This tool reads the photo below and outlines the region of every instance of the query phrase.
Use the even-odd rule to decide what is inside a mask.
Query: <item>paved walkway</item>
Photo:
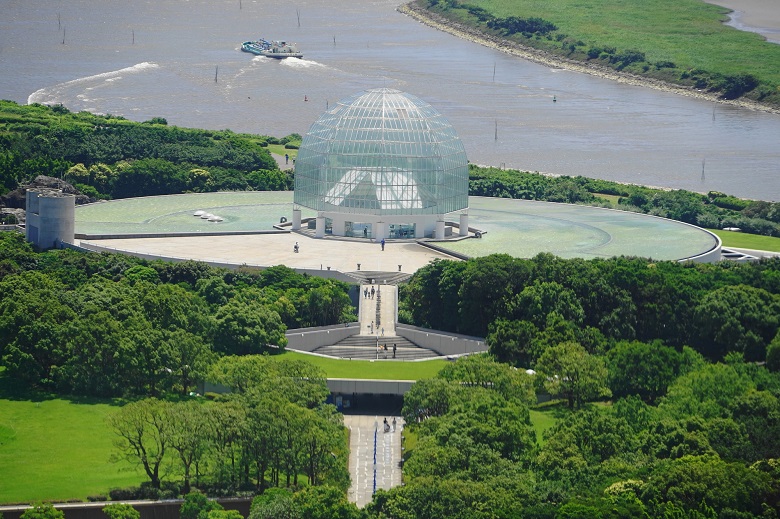
[[[348,493],[349,500],[361,508],[371,501],[375,489],[388,489],[402,484],[402,470],[399,464],[402,457],[401,442],[402,418],[396,417],[396,431],[383,432],[383,421],[385,417],[372,415],[344,415],[345,425],[350,429],[350,450],[349,467],[352,483]],[[391,424],[393,417],[388,415],[387,420]]]
[[[374,335],[381,341],[382,336],[388,337],[395,336],[395,325],[397,301],[397,287],[393,285],[371,284],[365,284],[360,287],[361,300],[359,312],[361,335]],[[370,292],[374,289],[373,298]],[[367,291],[369,297],[364,297]]]
[[[435,259],[452,259],[452,257],[408,241],[388,241],[383,252],[379,244],[370,242],[343,240],[331,237],[320,239],[311,238],[297,233],[276,234],[145,238],[94,240],[80,240],[85,244],[89,243],[126,252],[166,258],[187,259],[216,263],[232,263],[238,265],[262,266],[285,265],[291,268],[326,270],[330,268],[343,272],[357,271],[359,262],[363,271],[390,272],[402,272],[411,274]],[[295,242],[299,243],[299,253],[292,253]]]

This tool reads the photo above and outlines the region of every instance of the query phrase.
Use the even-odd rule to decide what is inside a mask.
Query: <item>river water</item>
[[[710,189],[762,200],[780,200],[780,116],[607,81],[580,73],[540,66],[437,31],[397,12],[397,0],[304,0],[294,3],[241,0],[6,0],[0,3],[0,97],[20,102],[61,103],[72,110],[109,113],[140,121],[159,116],[176,125],[282,136],[295,132],[303,135],[329,104],[365,88],[394,87],[424,99],[446,115],[463,140],[471,163],[590,177],[706,192]],[[239,52],[241,41],[262,37],[296,42],[305,58],[279,61]]]

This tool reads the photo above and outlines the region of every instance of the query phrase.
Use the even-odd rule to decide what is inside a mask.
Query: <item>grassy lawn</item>
[[[270,144],[266,147],[270,152],[279,155],[283,157],[286,154],[288,154],[291,160],[297,157],[298,149],[287,149],[282,145],[278,145]]]
[[[272,357],[281,361],[288,359],[305,360],[323,369],[329,378],[379,379],[386,380],[415,380],[432,378],[446,365],[447,361],[439,359],[419,362],[351,360],[331,359],[312,355],[308,355],[292,351],[288,351],[281,355]]]
[[[707,229],[720,237],[725,247],[729,247],[744,248],[767,251],[780,252],[780,238],[749,234],[739,232],[727,231],[712,229]]]
[[[592,193],[597,198],[610,202],[612,208],[618,208],[618,201],[621,197],[617,195],[613,195],[598,193]]]
[[[640,1],[606,0],[470,0],[469,4],[481,7],[498,17],[518,16],[523,18],[538,17],[554,23],[560,31],[591,46],[611,46],[621,50],[635,49],[645,52],[648,62],[669,61],[684,69],[697,68],[725,74],[749,73],[775,85],[780,84],[780,46],[766,42],[759,35],[730,28],[721,23],[729,9],[705,3],[700,0],[646,0]]]
[[[545,442],[543,435],[545,432],[551,428],[559,421],[561,410],[560,406],[548,406],[546,407],[541,407],[530,410],[530,416],[533,427],[536,433],[537,442],[542,446]]]
[[[108,462],[113,450],[113,435],[104,422],[105,416],[117,408],[108,401],[82,403],[61,399],[23,398],[0,388],[0,503],[14,503],[47,500],[85,499],[91,495],[106,495],[110,488],[136,485],[146,479],[127,464]]]

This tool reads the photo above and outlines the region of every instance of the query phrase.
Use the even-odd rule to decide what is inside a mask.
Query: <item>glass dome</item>
[[[313,124],[303,140],[295,164],[295,203],[319,211],[374,215],[421,215],[444,214],[468,207],[468,166],[464,147],[451,124],[433,107],[416,97],[393,89],[382,88],[361,92],[338,102]]]

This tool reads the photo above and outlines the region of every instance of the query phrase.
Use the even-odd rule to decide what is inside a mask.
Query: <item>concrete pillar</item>
[[[332,232],[334,236],[345,236],[345,220],[340,218],[334,218],[332,221]]]
[[[378,241],[382,239],[386,239],[388,237],[387,232],[388,227],[386,223],[381,221],[374,224],[374,239]]]
[[[325,234],[325,216],[317,216],[316,220],[316,224],[315,237],[318,238],[324,238]]]
[[[468,236],[468,223],[469,217],[468,213],[460,213],[459,232],[459,236]]]
[[[299,209],[293,209],[292,231],[293,230],[300,230],[301,228],[301,210]]]
[[[443,239],[445,236],[445,224],[444,220],[437,220],[436,222],[435,233],[435,239]]]

